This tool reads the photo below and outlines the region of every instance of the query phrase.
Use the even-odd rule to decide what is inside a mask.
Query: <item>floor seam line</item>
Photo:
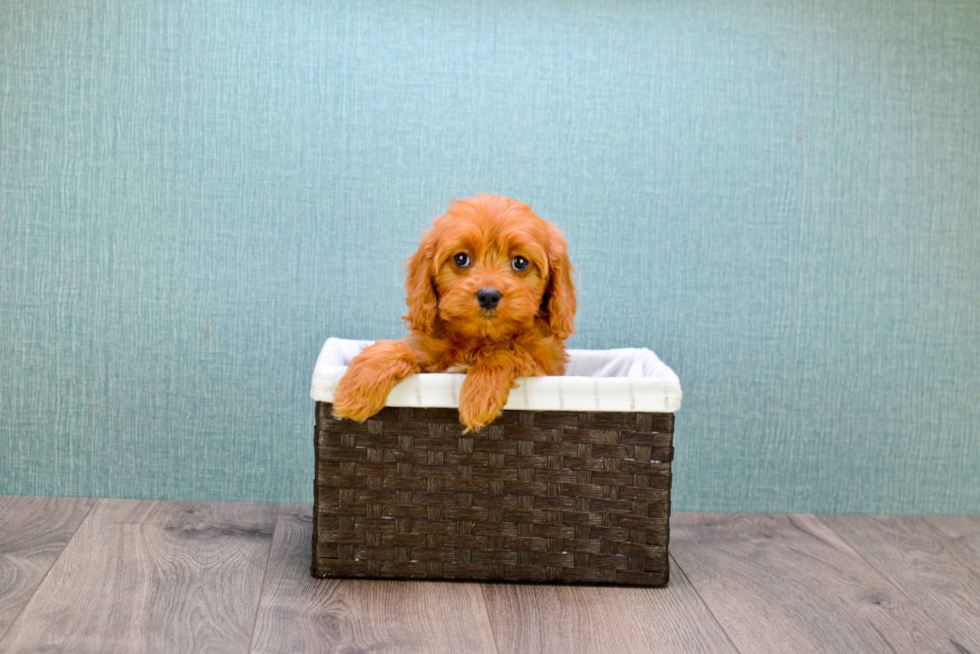
[[[277,502],[272,537],[270,540],[269,551],[261,585],[260,592],[256,606],[255,615],[248,648],[247,653],[251,654],[254,643],[254,638],[258,619],[261,609],[265,585],[271,563],[271,557],[275,542],[275,538],[278,528],[278,520],[282,504]]]
[[[882,578],[887,583],[894,588],[914,606],[921,610],[922,614],[931,621],[939,628],[941,633],[949,634],[949,630],[947,629],[933,617],[926,607],[904,590],[890,575],[873,565],[857,547],[853,544],[839,531],[821,517],[821,515],[811,514],[815,516],[820,522],[846,543],[865,564]],[[937,532],[941,535],[946,535],[930,523],[932,522],[926,521],[932,526],[933,530]],[[869,519],[875,516],[859,516]]]
[[[50,572],[61,558],[71,542],[87,520],[94,509],[101,501],[101,498],[94,498],[92,505],[71,535],[58,555],[45,572],[41,580],[35,588],[30,597],[6,629],[0,636],[0,646],[18,621],[36,596],[38,591],[46,580]]]
[[[710,606],[704,599],[691,578],[683,569],[679,562],[673,554],[668,552],[669,557],[677,567],[679,572],[683,575],[688,582],[698,598],[702,603],[711,616],[722,631],[727,640],[735,651],[741,654],[741,651],[734,642],[721,622],[714,613]]]
[[[490,616],[486,592],[487,584],[481,584],[480,594],[483,601],[484,612],[487,619],[493,641],[494,649],[498,654],[500,654],[501,650],[497,641],[496,632],[493,625],[493,622]]]

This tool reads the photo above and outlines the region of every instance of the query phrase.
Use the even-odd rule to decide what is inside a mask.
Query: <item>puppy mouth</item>
[[[498,312],[496,308],[489,309],[479,309],[479,317],[485,320],[491,320],[497,317]]]

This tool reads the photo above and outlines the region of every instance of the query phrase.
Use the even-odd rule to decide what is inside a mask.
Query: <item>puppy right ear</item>
[[[406,260],[407,276],[406,283],[408,314],[403,317],[407,328],[413,333],[423,336],[431,332],[438,314],[438,301],[432,277],[436,240],[431,230],[423,239],[417,252]]]
[[[557,229],[549,225],[548,229],[550,245],[549,257],[550,269],[549,282],[545,296],[550,329],[560,339],[565,340],[575,333],[574,325],[577,303],[572,275],[574,271],[569,260],[566,241]]]

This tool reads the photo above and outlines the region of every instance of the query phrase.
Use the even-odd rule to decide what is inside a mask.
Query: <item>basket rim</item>
[[[603,371],[603,357],[615,364],[606,366],[605,370],[626,371],[627,376],[585,376],[573,374],[562,376],[547,376],[517,379],[517,387],[512,390],[504,410],[676,413],[680,408],[683,396],[679,378],[653,351],[645,348],[619,348],[607,350],[568,350],[571,360],[569,369],[572,373],[592,367]],[[456,373],[422,373],[406,378],[392,390],[385,405],[392,407],[434,408],[458,408],[458,394],[466,374]],[[323,345],[313,372],[310,396],[314,401],[332,403],[335,389],[346,370],[346,362],[374,341],[343,339],[331,337]]]

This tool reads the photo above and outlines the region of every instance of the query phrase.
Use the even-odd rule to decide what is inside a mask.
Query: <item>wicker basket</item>
[[[493,425],[464,436],[457,409],[388,407],[364,423],[332,419],[329,402],[316,402],[316,462],[312,574],[319,577],[456,580],[664,586],[669,578],[668,552],[673,422],[673,413],[538,411],[507,410]]]

